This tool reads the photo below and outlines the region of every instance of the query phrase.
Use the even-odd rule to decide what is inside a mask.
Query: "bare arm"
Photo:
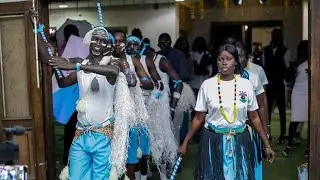
[[[84,70],[85,71],[94,73],[106,76],[107,77],[117,77],[119,73],[119,69],[117,66],[113,65],[81,65],[80,68],[80,70]],[[52,67],[64,70],[76,70],[76,64],[68,61],[64,58],[59,56],[55,56],[50,59],[49,64]]]
[[[163,57],[160,61],[160,67],[161,71],[166,72],[168,75],[171,81],[176,81],[180,80],[179,76],[172,66],[171,63],[164,58]],[[180,82],[177,86],[173,91],[179,93],[180,95],[183,89],[183,84],[181,83]],[[172,108],[176,108],[179,98],[172,98],[170,107]]]
[[[258,111],[250,111],[248,112],[249,118],[250,122],[251,121],[254,128],[261,138],[264,144],[264,147],[269,147],[270,145],[265,133],[265,132],[261,123],[261,121],[257,112]]]
[[[72,58],[66,58],[68,59],[70,63],[82,63],[84,59],[83,59],[79,57],[76,57]]]
[[[203,125],[205,121],[205,117],[206,113],[204,112],[196,112],[196,114],[194,118],[193,117],[192,126],[190,130],[189,130],[183,143],[184,146],[188,146],[187,145],[190,140],[194,135]]]
[[[49,42],[44,42],[40,34],[41,33],[36,33],[37,37],[38,49],[39,60],[43,63],[45,64],[49,64],[50,56],[48,52],[48,49],[49,47],[54,55],[54,50]],[[31,11],[30,9],[30,13],[29,15],[30,21],[33,26],[34,29],[34,18],[38,19],[38,15],[36,11],[32,9]]]
[[[154,89],[154,85],[152,81],[148,75],[145,71],[142,64],[141,63],[138,59],[135,58],[133,59],[132,60],[136,70],[136,72],[140,80],[142,90],[143,89],[148,90],[152,90]]]
[[[148,58],[146,60],[146,65],[147,63],[148,70],[152,79],[158,89],[159,88],[161,90],[163,90],[163,83],[161,81],[160,75],[158,73],[155,66],[154,62]]]
[[[127,82],[129,87],[135,87],[137,83],[137,79],[135,74],[130,69],[130,67],[127,61],[125,60],[127,59],[120,59],[120,62],[121,72],[123,72],[126,77]]]
[[[266,111],[267,109],[267,104],[265,102],[266,97],[266,93],[265,92],[260,94],[255,98],[257,98],[258,106],[259,106],[258,113],[261,120],[262,125],[265,132],[266,133],[268,133],[268,130],[267,125],[268,125],[267,121],[266,117],[267,118],[268,111]]]
[[[268,134],[268,136],[270,132],[268,127],[269,123],[269,115],[268,111],[269,113],[268,107],[268,103],[266,93],[264,93],[264,99],[263,103],[264,101],[263,105],[264,109],[265,121],[267,128],[266,134],[267,132]]]
[[[54,48],[52,48],[52,45],[48,42],[44,42],[42,39],[42,38],[39,33],[37,34],[38,50],[39,60],[43,63],[48,65],[49,63],[49,61],[51,57],[48,52],[48,49],[49,47],[54,55]]]
[[[58,85],[60,88],[64,88],[72,85],[77,83],[77,73],[75,72],[70,73],[67,77],[66,77],[62,75],[62,78],[56,78],[57,80]]]
[[[86,71],[98,74],[103,75],[107,77],[117,77],[119,73],[119,68],[115,67],[117,66],[108,65],[102,66],[104,65],[81,65],[81,68],[79,69]]]

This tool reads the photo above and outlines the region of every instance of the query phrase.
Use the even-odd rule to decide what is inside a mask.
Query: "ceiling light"
[[[185,0],[174,0],[177,2],[183,2]]]
[[[68,5],[59,5],[59,8],[68,8]]]

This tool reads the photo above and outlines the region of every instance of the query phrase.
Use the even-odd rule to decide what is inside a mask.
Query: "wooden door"
[[[320,0],[309,0],[309,29],[310,51],[310,57],[311,57],[309,65],[311,72],[309,84],[309,140],[309,148],[310,152],[309,157],[309,180],[320,180],[320,142],[320,113],[319,109],[320,105],[320,68],[319,70],[320,62],[320,23],[319,19],[320,15]]]
[[[46,180],[46,163],[43,122],[44,116],[43,100],[41,78],[40,74],[40,86],[37,85],[37,75],[40,71],[37,72],[36,66],[34,33],[32,31],[32,25],[28,16],[29,10],[32,6],[32,1],[20,1],[22,2],[0,3],[0,120],[4,127],[11,127],[17,125],[21,125],[25,127],[26,131],[23,136],[15,136],[14,138],[20,147],[20,158],[18,163],[28,166],[28,179],[33,179]]]

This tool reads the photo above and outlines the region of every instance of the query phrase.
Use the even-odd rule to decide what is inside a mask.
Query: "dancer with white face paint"
[[[63,70],[76,70],[66,77],[57,78],[60,87],[65,87],[78,83],[80,92],[77,104],[78,117],[77,130],[70,151],[68,167],[62,173],[60,179],[68,179],[75,180],[88,179],[101,180],[117,178],[125,172],[125,166],[128,141],[129,122],[132,118],[131,115],[136,113],[132,101],[125,75],[122,73],[124,68],[121,60],[112,57],[114,39],[104,27],[97,27],[87,33],[84,39],[84,43],[89,47],[89,55],[88,59],[83,60],[79,58],[68,59],[58,56],[49,56],[47,52],[47,45],[39,37],[39,56],[42,62],[55,68]],[[31,10],[31,20],[36,16],[36,12]],[[110,177],[111,167],[114,169],[113,177]]]

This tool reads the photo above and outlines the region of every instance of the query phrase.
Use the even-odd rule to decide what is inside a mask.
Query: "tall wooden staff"
[[[35,30],[34,29],[35,35],[35,48],[36,54],[35,52],[36,60],[36,72],[37,84],[37,88],[40,88],[40,84],[39,69],[39,64],[38,49],[37,34],[37,20],[35,16],[33,21]],[[35,4],[35,0],[31,1],[33,2],[33,7],[34,11],[36,9]]]

